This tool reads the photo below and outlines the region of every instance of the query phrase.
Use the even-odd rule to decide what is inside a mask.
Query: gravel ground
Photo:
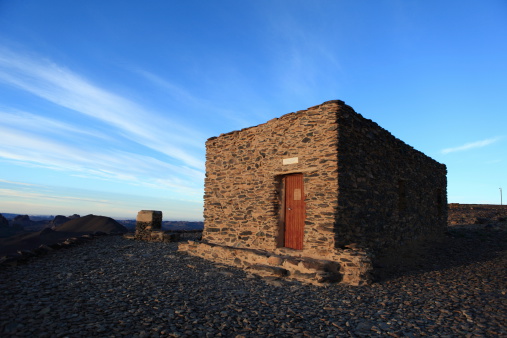
[[[112,337],[121,336],[136,337],[167,336],[178,337],[225,336],[229,337],[300,336],[318,337],[351,336],[391,336],[398,337],[437,336],[459,337],[472,336],[507,337],[507,232],[480,230],[458,229],[450,232],[445,242],[429,248],[415,266],[398,266],[392,269],[385,280],[366,287],[338,285],[319,287],[283,280],[257,277],[238,269],[218,265],[177,252],[177,243],[148,243],[131,241],[115,236],[97,238],[87,243],[53,252],[31,260],[25,264],[0,270],[0,337],[51,337]]]

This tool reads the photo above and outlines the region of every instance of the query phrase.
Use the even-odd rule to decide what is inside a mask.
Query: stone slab
[[[161,221],[162,219],[162,213],[161,211],[149,210],[141,210],[140,212],[139,210],[136,220],[138,222],[154,222]]]

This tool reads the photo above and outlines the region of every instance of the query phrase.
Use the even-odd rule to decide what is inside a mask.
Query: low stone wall
[[[140,238],[136,238],[135,235],[130,234],[123,237],[130,239],[134,239],[141,240],[149,242],[175,242],[189,240],[200,240],[202,237],[202,230],[155,230],[148,226],[145,229],[144,235]]]
[[[186,243],[180,243],[178,250],[202,258],[226,265],[238,267],[262,276],[269,276],[284,277],[318,285],[322,285],[339,282],[352,285],[364,285],[371,283],[372,264],[370,254],[360,249],[346,249],[336,254],[334,260],[330,260],[288,255],[281,252],[269,252],[261,250],[245,248],[237,248],[203,242],[190,241]]]
[[[507,221],[507,205],[470,204],[450,203],[448,210],[448,225],[450,226],[472,224],[483,224],[501,222]]]

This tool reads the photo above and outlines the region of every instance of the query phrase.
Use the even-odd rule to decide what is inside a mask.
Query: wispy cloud
[[[172,82],[148,71],[132,67],[128,70],[140,76],[154,85],[163,90],[165,94],[170,96],[172,100],[179,102],[185,106],[196,110],[205,111],[214,116],[220,116],[221,119],[225,119],[241,127],[253,126],[253,122],[234,111],[229,110],[222,107],[217,107],[215,103],[202,97],[193,94]]]
[[[151,110],[129,98],[124,97],[98,86],[79,74],[38,56],[29,56],[0,46],[0,84],[5,84],[58,105],[58,113],[39,112],[25,107],[23,111],[3,105],[0,109],[0,160],[25,166],[55,170],[74,176],[117,182],[125,182],[131,185],[159,189],[168,189],[171,196],[185,196],[193,200],[202,198],[202,184],[204,177],[204,143],[205,137],[191,127],[177,123],[166,114]],[[155,76],[144,72],[145,77],[188,101],[192,101],[192,95]]]
[[[133,141],[170,157],[174,160],[188,166],[202,170],[204,166],[203,160],[193,153],[199,153],[204,137],[191,128],[177,123],[167,118],[155,113],[132,101],[95,85],[83,77],[50,61],[19,54],[5,48],[0,48],[0,81],[42,98],[48,101],[70,110],[93,118],[107,124],[114,131]]]
[[[53,195],[34,192],[30,192],[14,190],[10,189],[0,189],[0,196],[11,198],[33,199],[41,200],[64,201],[69,201],[88,202],[100,204],[114,204],[114,202],[108,200],[92,198],[86,198],[70,196],[62,195]]]
[[[503,137],[494,137],[496,138],[492,138],[475,142],[467,143],[463,145],[455,147],[450,148],[446,148],[441,151],[442,154],[448,154],[448,153],[464,151],[472,149],[485,147],[494,143],[500,140]]]
[[[77,142],[55,140],[43,135],[37,135],[33,133],[4,127],[0,125],[0,134],[4,137],[0,146],[0,158],[32,166],[47,168],[58,171],[73,172],[81,177],[128,182],[129,184],[159,189],[169,188],[175,193],[198,196],[202,194],[201,185],[205,176],[201,170],[182,165],[177,165],[162,161],[156,158],[119,149],[99,148]],[[51,133],[59,133],[61,129],[55,128]]]
[[[12,181],[1,179],[0,178],[0,183],[2,183],[12,185],[28,186],[33,187],[33,186],[37,186],[39,185],[27,183],[21,182]]]
[[[91,137],[100,139],[103,141],[112,141],[112,137],[100,131],[88,129],[82,126],[72,125],[61,121],[18,110],[12,110],[2,109],[0,112],[0,124],[14,129],[30,131],[32,133],[51,133],[64,136],[73,135],[81,135],[88,138]]]

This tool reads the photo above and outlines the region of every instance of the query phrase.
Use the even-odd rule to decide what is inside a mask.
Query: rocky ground
[[[148,243],[131,241],[118,236],[99,237],[80,245],[51,252],[19,266],[5,267],[0,270],[0,336],[51,337],[127,336],[131,337],[172,336],[178,337],[219,336],[235,337],[296,336],[322,337],[335,336],[375,336],[414,337],[423,335],[460,337],[471,336],[507,337],[507,232],[489,228],[463,228],[450,230],[443,243],[429,247],[416,264],[392,267],[382,281],[366,287],[337,286],[319,287],[288,281],[256,277],[237,269],[217,265],[176,251],[177,243]]]

